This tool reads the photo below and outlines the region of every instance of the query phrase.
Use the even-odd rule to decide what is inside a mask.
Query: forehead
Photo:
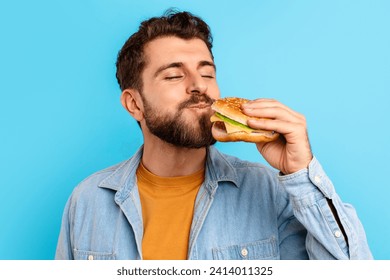
[[[158,67],[164,64],[172,62],[193,63],[206,60],[213,61],[212,56],[205,43],[201,39],[195,38],[187,40],[172,36],[167,37],[163,37],[155,39],[150,42],[145,46],[144,51],[145,58],[147,67]]]

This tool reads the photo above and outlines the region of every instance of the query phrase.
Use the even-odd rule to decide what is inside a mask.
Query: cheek
[[[215,99],[219,99],[220,97],[220,92],[219,88],[217,84],[213,84],[215,85],[210,86],[208,90],[208,93],[211,98]]]
[[[170,84],[166,84],[162,83],[164,84],[160,84],[157,86],[153,87],[153,91],[149,92],[152,94],[151,95],[150,97],[159,102],[160,102],[161,105],[165,106],[166,103],[171,104],[179,103],[181,101],[187,97],[186,93],[186,89],[184,85],[182,84],[178,84],[174,85]]]
[[[174,96],[161,94],[159,95],[149,97],[150,103],[149,101],[150,108],[154,111],[155,115],[162,117],[163,116],[174,116],[177,111],[180,103],[184,101]]]

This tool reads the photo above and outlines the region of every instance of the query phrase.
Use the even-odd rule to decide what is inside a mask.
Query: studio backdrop
[[[74,187],[83,179],[94,172],[129,158],[142,143],[142,136],[136,123],[120,104],[120,90],[115,77],[115,64],[117,53],[125,41],[137,28],[141,21],[152,16],[160,16],[169,7],[189,11],[203,18],[211,27],[214,39],[213,51],[217,68],[217,76],[222,96],[237,96],[252,99],[261,97],[274,98],[306,116],[312,149],[333,182],[343,201],[353,204],[365,228],[370,246],[376,259],[390,259],[390,188],[387,177],[389,173],[390,49],[390,2],[377,0],[282,1],[278,0],[215,1],[199,0],[177,1],[81,0],[57,1],[41,0],[21,1],[2,1],[0,5],[0,135],[0,259],[53,259],[65,204]],[[217,147],[222,151],[248,160],[265,163],[252,143],[218,143]]]

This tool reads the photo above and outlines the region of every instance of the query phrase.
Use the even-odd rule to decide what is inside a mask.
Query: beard
[[[153,108],[143,95],[141,94],[143,101],[145,110],[144,114],[146,125],[149,128],[150,132],[162,140],[175,146],[179,147],[197,149],[210,146],[216,143],[216,141],[213,137],[211,131],[212,125],[210,118],[212,114],[211,110],[202,114],[197,120],[187,120],[183,114],[187,107],[195,105],[201,102],[211,105],[213,103],[213,99],[204,94],[192,94],[190,99],[179,104],[176,113],[172,114],[166,113],[162,113],[157,108]]]

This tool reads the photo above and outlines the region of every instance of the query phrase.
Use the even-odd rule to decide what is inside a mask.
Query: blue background
[[[0,8],[0,123],[0,200],[0,259],[53,259],[64,205],[72,190],[82,179],[94,172],[130,157],[143,141],[136,123],[122,108],[119,101],[120,91],[115,78],[115,62],[117,53],[129,35],[136,31],[140,21],[152,16],[160,16],[169,6],[190,11],[202,17],[211,26],[214,36],[214,54],[218,69],[219,84],[223,96],[240,96],[249,98],[268,97],[279,100],[307,117],[309,133],[314,152],[331,178],[343,200],[354,205],[365,227],[374,258],[390,260],[390,216],[389,203],[390,190],[387,178],[389,170],[389,153],[390,27],[390,1],[329,0],[325,1],[282,1],[278,0],[220,1],[193,0],[183,1],[134,1],[116,0],[20,1],[1,1]],[[253,145],[245,143],[217,144],[222,151],[250,160],[263,162]]]

